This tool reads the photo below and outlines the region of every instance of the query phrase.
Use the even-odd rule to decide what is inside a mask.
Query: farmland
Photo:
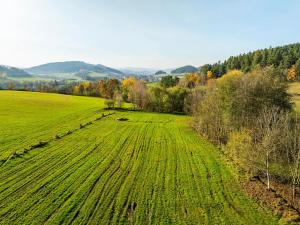
[[[104,100],[97,98],[89,98],[52,94],[47,94],[28,92],[0,91],[0,116],[1,126],[0,133],[0,160],[6,158],[15,151],[19,151],[42,140],[43,141],[53,138],[57,134],[62,134],[77,127],[82,123],[95,119],[96,116],[100,114],[104,105]]]
[[[234,177],[234,171],[223,163],[222,159],[215,147],[198,136],[188,125],[189,117],[165,114],[118,111],[106,117],[98,117],[109,113],[103,109],[103,99],[94,98],[23,92],[0,91],[0,155],[3,161],[0,165],[0,224],[275,224],[279,222],[269,212],[245,196]],[[48,140],[47,144],[31,150],[12,158],[7,158],[13,151],[17,152],[41,140]],[[57,134],[65,134],[69,129],[73,132],[58,138],[52,138]],[[119,117],[128,118],[128,121],[117,121]],[[84,124],[93,121],[79,130],[79,124]]]
[[[289,85],[288,93],[292,95],[292,99],[294,104],[294,108],[296,112],[300,112],[300,94],[299,96],[300,92],[300,82],[294,82]]]

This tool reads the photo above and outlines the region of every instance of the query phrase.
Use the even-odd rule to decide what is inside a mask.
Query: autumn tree
[[[116,79],[110,79],[109,81],[108,79],[106,93],[106,97],[110,99],[113,99],[115,92],[120,90],[120,81]]]
[[[122,108],[123,102],[123,96],[121,92],[122,91],[118,91],[118,89],[114,94],[114,100],[117,104],[118,108]]]
[[[289,81],[295,81],[296,79],[296,67],[294,64],[289,70],[288,68],[287,79]]]
[[[97,86],[98,92],[100,95],[100,97],[102,97],[106,98],[107,96],[106,97],[107,91],[107,85],[105,81],[104,80],[100,80],[99,82],[98,80],[98,84]]]
[[[296,72],[296,78],[299,82],[300,78],[300,57],[296,62],[295,66]]]
[[[207,71],[207,79],[213,79],[214,77],[214,75],[212,71]]]
[[[85,82],[82,84],[84,91],[84,95],[88,96],[91,95],[91,92],[93,88],[93,86],[91,82]]]
[[[138,80],[134,77],[130,77],[125,79],[122,82],[122,83],[123,98],[126,102],[127,100],[128,102],[129,92],[137,81]]]
[[[198,84],[199,80],[199,73],[195,73],[197,72],[193,73],[189,73],[184,76],[184,78],[183,78],[178,82],[179,84],[179,86],[192,89],[193,88]]]
[[[144,81],[140,80],[139,80],[134,83],[134,84],[131,88],[129,92],[128,99],[134,104],[134,108],[135,107],[142,109],[146,106],[147,98],[147,88]]]
[[[130,77],[128,78],[123,80],[122,83],[122,84],[124,88],[129,90],[135,83],[136,81],[137,83],[137,79],[134,77]]]

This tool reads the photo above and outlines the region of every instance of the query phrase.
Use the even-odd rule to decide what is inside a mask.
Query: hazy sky
[[[206,0],[73,0],[0,0],[0,64],[24,67],[55,61],[80,60],[92,63],[99,63],[114,67],[142,67],[165,68],[176,67],[188,64],[199,66],[206,63],[211,63],[225,59],[229,56],[250,51],[255,49],[292,43],[300,41],[300,31],[299,27],[300,15],[300,0]]]

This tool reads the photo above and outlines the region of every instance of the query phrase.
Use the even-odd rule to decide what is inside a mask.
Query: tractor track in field
[[[139,153],[137,152],[136,152],[137,140],[138,142],[139,136],[137,136],[134,142],[133,146],[134,146],[131,153],[127,164],[125,169],[122,169],[122,171],[119,176],[115,181],[115,182],[112,186],[120,190],[122,184],[130,172],[130,171],[133,166],[133,164],[130,165],[130,163],[133,159],[133,155],[135,154],[135,151],[137,155]],[[108,207],[112,209],[115,209],[115,202],[114,197],[118,194],[117,190],[116,192],[114,192],[110,198],[110,202],[108,203]],[[111,212],[109,216],[108,222],[109,224],[112,219],[112,214],[114,210],[111,210]],[[115,173],[119,170],[120,167],[117,167],[118,170],[111,174],[111,177],[113,177]],[[98,215],[98,218],[102,218],[106,215],[101,214],[103,215]],[[127,150],[125,146],[124,148],[124,153],[128,151],[125,150]],[[115,185],[118,183],[120,183],[119,185]]]
[[[120,162],[118,162],[117,163],[118,165],[117,166],[110,175],[112,176],[110,177],[114,176],[115,173],[120,170],[121,166],[120,163],[121,165],[120,161],[118,160],[116,160]],[[102,174],[105,174],[112,166],[113,163],[114,165],[115,161],[114,159],[105,169]],[[91,191],[93,191],[95,187],[97,182],[93,185],[93,187]],[[78,215],[74,217],[73,216],[72,221],[74,221]],[[128,140],[129,139],[124,139],[126,140],[122,143],[125,144]],[[99,179],[100,179],[102,175],[99,175],[101,176],[97,178],[97,181],[99,181]],[[83,205],[85,203],[85,200],[82,204]],[[84,199],[86,200],[88,198]]]
[[[135,174],[132,174],[131,172],[131,170],[129,175],[128,173],[127,177],[131,174],[133,175],[133,178],[130,183],[130,187],[127,187],[129,190],[126,195],[123,205],[119,209],[119,213],[117,214],[122,216],[114,216],[118,219],[114,223],[117,224],[120,222],[120,218],[125,216],[126,214],[128,215],[134,213],[134,211],[137,205],[134,199],[131,199],[132,197],[132,192],[134,188],[134,184],[138,181],[138,179],[142,172],[142,168],[144,167],[145,163],[144,159],[143,161],[142,159],[141,162],[136,170]],[[148,153],[150,143],[152,139],[153,138],[149,139],[147,144],[146,144],[142,146],[147,146],[146,148],[142,149],[141,145],[138,145],[139,151],[147,151]],[[152,129],[151,136],[153,135],[154,129]],[[125,214],[125,215],[122,213],[123,211]],[[138,160],[138,157],[135,159]]]

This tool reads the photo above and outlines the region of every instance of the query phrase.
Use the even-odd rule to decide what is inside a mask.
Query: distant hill
[[[23,77],[30,77],[32,76],[25,71],[21,69],[15,67],[0,65],[0,78],[7,77],[16,77],[14,78]]]
[[[156,72],[155,75],[157,75],[168,74],[164,71],[160,70]]]
[[[187,65],[188,66],[184,66],[171,71],[172,74],[177,74],[188,73],[197,72],[198,70],[199,69],[193,66]]]
[[[150,68],[146,68],[130,67],[126,67],[122,68],[117,68],[125,74],[128,75],[140,75],[145,76],[152,75],[158,70],[156,69]]]
[[[79,73],[84,71],[85,72],[93,72],[107,74],[120,75],[124,74],[122,72],[116,69],[115,69],[98,64],[96,65],[87,63],[80,61],[68,61],[64,62],[59,62],[49,63],[29,68],[25,69],[28,73],[36,75],[45,75],[49,74],[66,73]]]

